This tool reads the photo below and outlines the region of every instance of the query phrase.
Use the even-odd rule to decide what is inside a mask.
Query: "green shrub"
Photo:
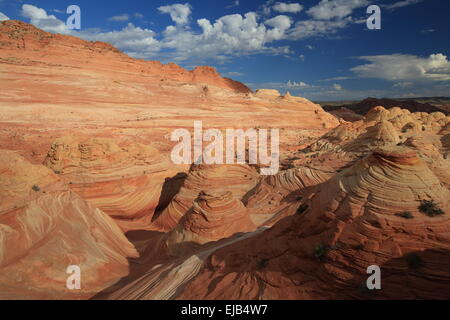
[[[267,267],[269,260],[267,259],[261,259],[258,263],[258,269],[263,269]]]
[[[408,264],[408,267],[411,269],[416,269],[422,267],[423,265],[421,257],[418,254],[414,253],[410,253],[405,256],[405,258]]]
[[[314,257],[320,260],[323,260],[325,257],[328,250],[326,246],[322,244],[318,244],[314,249]]]
[[[306,212],[307,209],[308,211],[309,206],[307,204],[303,204],[297,209],[296,214],[301,214],[305,212]]]
[[[40,191],[40,187],[37,185],[33,185],[32,188],[32,190],[37,192]]]
[[[326,257],[326,256],[329,251],[338,250],[342,248],[342,244],[338,242],[337,244],[330,246],[322,244],[319,244],[315,246],[314,251],[314,256],[315,258],[323,261]]]
[[[419,211],[425,214],[430,217],[434,217],[439,215],[443,215],[444,213],[442,209],[440,209],[434,201],[435,200],[423,200],[420,205],[419,207]]]
[[[403,211],[405,212],[397,213],[395,214],[396,216],[401,217],[405,219],[413,219],[414,217],[411,212],[407,211]]]

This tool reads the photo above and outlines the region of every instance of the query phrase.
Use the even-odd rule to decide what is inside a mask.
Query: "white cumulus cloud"
[[[99,29],[68,30],[64,22],[49,14],[45,10],[32,5],[26,4],[22,6],[22,15],[28,18],[32,24],[46,31],[73,35],[87,40],[108,42],[131,56],[144,59],[157,59],[165,61],[187,62],[191,64],[206,63],[212,60],[224,61],[233,57],[258,54],[282,55],[288,58],[304,60],[304,56],[292,50],[285,42],[277,45],[277,41],[293,41],[333,34],[347,27],[355,22],[351,15],[355,9],[368,2],[367,0],[321,0],[317,5],[312,7],[307,13],[312,17],[294,21],[294,16],[281,15],[267,16],[261,13],[249,12],[243,15],[239,14],[226,15],[213,20],[204,18],[191,21],[192,8],[189,3],[182,4],[178,3],[157,8],[160,13],[168,14],[174,22],[158,34],[152,30],[129,23],[124,28],[107,32]],[[275,0],[269,0],[264,4],[265,8],[270,8],[270,12],[276,12],[275,7],[281,10],[295,11],[298,7],[293,3],[275,2]],[[144,18],[141,14],[124,14],[109,18],[114,21],[126,21],[131,18]],[[444,77],[442,69],[428,70],[427,78],[432,73],[437,77]],[[338,5],[344,6],[333,13],[329,11]],[[362,66],[354,71],[363,73]],[[313,49],[312,45],[306,48]]]
[[[155,37],[155,33],[151,30],[134,26],[132,23],[128,23],[128,25],[119,31],[103,32],[82,31],[77,33],[77,35],[86,40],[107,42],[120,49],[137,58],[146,57],[153,55],[160,50],[160,43]]]
[[[303,6],[298,3],[288,3],[278,2],[272,7],[273,9],[274,10],[281,13],[297,13],[303,10]]]
[[[299,82],[297,82],[289,80],[286,85],[287,88],[307,88],[311,87],[310,85],[306,83],[301,81]]]
[[[352,19],[347,18],[339,20],[306,20],[298,21],[292,29],[288,31],[290,39],[297,40],[320,36],[328,35],[336,33],[340,30],[348,26],[352,23]]]
[[[314,6],[307,11],[308,14],[315,19],[322,20],[329,20],[335,18],[341,19],[346,17],[352,14],[353,10],[369,5],[370,1],[366,0],[321,0],[318,4]]]
[[[1,12],[0,13],[0,21],[10,20],[8,19],[10,18]]]
[[[450,80],[450,63],[445,55],[439,53],[433,54],[428,57],[419,57],[414,55],[400,54],[369,56],[358,57],[361,59],[370,63],[354,67],[351,69],[357,76],[365,78],[375,78],[399,82],[400,81],[446,81]]]
[[[191,12],[191,6],[189,3],[181,4],[178,3],[176,4],[164,6],[159,7],[158,9],[161,13],[165,13],[170,15],[171,19],[177,24],[183,25],[188,23]]]
[[[25,17],[30,19],[31,24],[35,25],[37,27],[49,32],[67,34],[71,32],[67,27],[65,23],[58,19],[53,15],[48,15],[45,10],[29,4],[23,4],[21,14]]]
[[[291,27],[292,23],[291,19],[287,16],[283,15],[280,15],[275,17],[268,20],[266,20],[264,24],[270,27],[272,27],[272,29],[267,30],[266,41],[279,40],[283,39],[285,36],[286,31]]]
[[[129,19],[129,15],[127,14],[121,14],[123,15],[119,15],[108,18],[109,21],[113,21],[118,22],[128,21]]]

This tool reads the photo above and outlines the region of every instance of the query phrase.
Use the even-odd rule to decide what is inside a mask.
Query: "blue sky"
[[[16,19],[31,23],[47,31],[74,35],[89,40],[97,40],[109,42],[130,55],[139,58],[177,63],[187,68],[192,68],[197,65],[213,65],[224,75],[243,82],[253,88],[272,88],[309,98],[316,101],[329,100],[360,99],[370,96],[385,97],[450,96],[450,63],[447,57],[450,50],[450,2],[442,0],[395,0],[391,1],[351,0],[303,0],[297,1],[203,0],[163,1],[129,0],[125,1],[85,0],[0,0],[0,19]],[[81,7],[81,31],[69,30],[65,23],[67,18],[66,9],[71,3]],[[374,4],[381,8],[381,30],[368,30],[366,23],[368,6]]]

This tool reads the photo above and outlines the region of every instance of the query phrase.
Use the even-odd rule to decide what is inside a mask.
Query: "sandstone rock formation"
[[[200,245],[230,237],[238,233],[253,231],[256,227],[251,220],[248,211],[241,201],[234,196],[231,191],[217,191],[209,193],[200,192],[198,199],[194,203],[193,208],[184,215],[177,226],[167,235],[166,245],[171,255],[184,255],[190,251],[194,250]]]
[[[314,187],[328,180],[334,173],[307,167],[300,167],[280,172],[276,175],[264,177],[260,184],[250,192],[246,201],[246,206],[252,215],[253,221],[258,225],[272,225],[276,222],[285,217],[296,213],[305,194]]]
[[[255,224],[274,227],[266,231],[260,230],[246,239],[235,239],[228,243],[218,243],[183,258],[175,265],[163,264],[156,272],[150,271],[130,285],[115,293],[110,298],[138,297],[143,294],[140,288],[151,286],[156,288],[145,291],[145,298],[166,297],[184,299],[414,299],[446,298],[449,287],[448,268],[450,264],[450,232],[448,176],[449,165],[443,152],[448,119],[439,114],[415,114],[396,108],[389,110],[379,107],[371,111],[364,121],[341,124],[299,154],[299,163],[305,163],[306,155],[308,166],[300,166],[263,179],[243,200]],[[371,292],[366,289],[367,266],[380,265],[383,276],[383,291]],[[172,281],[161,277],[167,270],[182,272]],[[405,130],[404,126],[413,123],[412,130]],[[432,118],[438,119],[435,124],[430,123]],[[166,286],[157,285],[163,280]]]
[[[156,230],[168,231],[172,230],[178,223],[183,216],[192,208],[194,201],[199,195],[203,191],[207,193],[216,193],[219,191],[230,191],[232,195],[238,199],[242,199],[248,191],[254,188],[260,179],[259,175],[255,169],[247,165],[192,165],[184,184],[176,195],[166,208],[154,219],[153,226]]]
[[[100,210],[94,207],[68,188],[57,176],[44,166],[31,164],[14,152],[1,150],[0,157],[0,299],[69,299],[88,298],[110,285],[128,273],[128,264],[127,257],[137,257],[137,253],[131,243],[127,240],[113,220]],[[81,273],[81,290],[71,290],[66,287],[66,282],[70,274],[65,273],[70,265],[79,265]]]
[[[325,183],[320,191],[316,192],[308,202],[309,208],[305,213],[282,220],[271,229],[245,241],[218,250],[208,258],[198,276],[188,284],[178,298],[211,299],[309,299],[337,298],[341,299],[362,298],[380,299],[393,298],[413,299],[448,298],[449,280],[448,269],[450,261],[449,250],[450,231],[449,192],[432,173],[421,159],[410,149],[399,147],[391,147],[378,150]],[[383,291],[369,292],[365,288],[366,270],[369,265],[379,265],[383,271]],[[432,199],[443,210],[443,215],[431,217],[418,210],[422,201]],[[205,281],[216,283],[213,288],[204,286]],[[408,210],[413,218],[405,214]]]
[[[306,165],[319,168],[341,170],[380,146],[392,146],[405,144],[414,148],[422,154],[426,145],[436,145],[436,149],[441,147],[435,141],[441,139],[445,128],[450,121],[450,117],[446,116],[439,112],[430,114],[426,113],[411,113],[407,110],[398,108],[385,109],[384,107],[378,106],[369,111],[363,120],[352,122],[343,122],[337,127],[331,130],[306,148],[293,155],[298,158],[297,165]],[[440,161],[432,163],[427,161],[431,168],[448,167],[450,164]],[[435,159],[443,157],[439,154],[435,154]],[[423,142],[411,144],[413,140]]]
[[[320,106],[302,98],[279,99],[279,94],[275,97],[255,97],[245,85],[220,76],[217,71],[209,67],[197,67],[190,71],[171,63],[163,64],[157,61],[146,61],[132,58],[122,53],[109,44],[85,41],[71,36],[47,33],[23,22],[9,20],[0,22],[0,71],[4,76],[0,81],[2,92],[0,99],[1,115],[0,148],[16,150],[33,163],[42,163],[53,142],[58,138],[69,135],[79,137],[107,137],[126,143],[158,144],[161,151],[169,151],[174,144],[170,139],[171,132],[178,128],[192,128],[195,120],[202,120],[204,128],[284,128],[280,138],[282,149],[297,145],[299,130],[305,130],[308,137],[319,137],[339,123],[334,117],[323,111]]]
[[[223,77],[212,67],[197,67],[190,71],[171,63],[133,59],[108,44],[48,33],[18,21],[0,21],[0,109],[0,150],[0,172],[0,298],[50,298],[153,299],[400,299],[448,298],[450,258],[450,162],[450,117],[444,112],[419,108],[407,110],[388,103],[373,105],[358,117],[343,109],[351,122],[336,118],[306,99],[265,89],[252,92],[243,84]],[[202,120],[204,129],[280,128],[280,156],[282,171],[273,176],[261,176],[256,166],[236,164],[226,165],[173,165],[169,155],[176,142],[170,138],[175,129],[185,128],[191,133],[194,121]],[[382,270],[382,291],[368,292],[364,286],[369,265],[379,265]],[[74,293],[65,287],[68,265],[80,265],[82,272],[82,290]]]
[[[168,203],[160,203],[162,188],[166,177],[173,176],[177,173],[177,168],[170,163],[170,159],[151,146],[135,143],[120,148],[112,138],[93,138],[83,139],[71,137],[64,137],[58,139],[53,143],[45,161],[45,165],[61,176],[69,185],[72,190],[115,219],[124,231],[136,229],[144,229],[150,226],[153,214],[158,205],[164,206]]]
[[[24,22],[11,20],[1,22],[0,29],[1,50],[13,50],[15,54],[16,59],[9,59],[4,58],[6,63],[18,64],[25,63],[31,65],[55,64],[63,58],[67,64],[68,60],[67,54],[79,61],[81,59],[76,57],[77,51],[84,50],[90,52],[91,58],[99,58],[100,55],[106,55],[112,57],[116,56],[133,69],[127,72],[135,71],[140,73],[149,70],[156,73],[164,74],[168,79],[192,83],[203,83],[234,90],[244,93],[250,92],[250,89],[241,83],[220,76],[214,68],[206,66],[201,66],[189,71],[172,63],[164,65],[157,61],[151,61],[147,62],[141,61],[137,63],[133,64],[133,59],[127,56],[109,44],[101,42],[89,42],[70,36],[48,33]],[[27,51],[47,51],[52,54],[39,61],[33,61],[27,57]],[[23,53],[20,57],[17,57],[17,48],[20,48]],[[60,52],[64,52],[65,56],[57,57]],[[91,64],[101,61],[87,61]],[[138,70],[138,68],[143,68],[148,70]],[[63,48],[68,45],[69,47]]]

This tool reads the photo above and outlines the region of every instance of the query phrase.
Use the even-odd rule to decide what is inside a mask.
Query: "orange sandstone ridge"
[[[110,285],[128,273],[128,264],[127,257],[137,257],[138,253],[111,218],[73,192],[53,173],[43,165],[32,165],[13,151],[0,150],[0,239],[0,299],[71,299],[88,298]],[[70,291],[66,286],[67,275],[66,271],[69,265],[78,265],[82,273],[82,290]]]
[[[128,73],[138,73],[142,74],[163,75],[162,80],[173,80],[194,83],[203,83],[248,94],[251,90],[241,83],[220,76],[214,68],[206,66],[198,67],[190,71],[171,63],[164,65],[157,61],[149,61],[137,60],[127,56],[109,44],[102,42],[91,42],[82,40],[72,36],[48,33],[24,22],[13,20],[7,20],[0,23],[0,33],[1,49],[5,51],[5,56],[2,56],[2,62],[7,64],[49,67],[64,67],[80,68],[82,64],[84,69],[94,69],[106,71],[105,68],[113,66],[115,70],[119,72],[124,70]],[[38,52],[40,56],[40,60],[32,60],[32,58]],[[117,63],[109,63],[110,59]],[[13,58],[7,54],[13,54]]]
[[[255,187],[260,178],[256,170],[248,165],[236,165],[192,165],[186,178],[179,191],[165,209],[156,215],[154,219],[153,225],[157,230],[168,231],[172,230],[179,222],[181,218],[191,210],[195,200],[202,191],[209,193],[213,193],[221,191],[230,191],[232,195],[241,200],[247,193]]]
[[[178,298],[185,299],[321,299],[325,298],[336,299],[368,298],[381,299],[397,298],[410,299],[428,299],[448,297],[448,289],[450,258],[450,245],[449,192],[418,157],[411,151],[397,146],[378,150],[323,184],[320,190],[307,200],[308,208],[305,212],[282,221],[269,230],[255,237],[219,250],[210,256],[197,277],[189,284]],[[371,265],[379,265],[383,271],[383,290],[374,292],[365,290],[366,268]],[[446,214],[438,217],[428,217],[417,209],[421,200],[434,199]],[[409,210],[414,218],[409,220],[395,214]],[[205,281],[216,283],[213,288],[204,285]]]
[[[281,144],[283,148],[289,148],[305,137],[298,137],[298,129],[308,131],[308,139],[319,136],[339,124],[338,120],[324,111],[320,106],[305,99],[288,95],[284,97],[275,91],[269,96],[251,92],[244,84],[220,76],[212,67],[198,67],[190,71],[171,63],[164,65],[159,62],[134,59],[120,52],[109,44],[85,41],[72,36],[47,33],[23,22],[7,20],[0,23],[0,71],[3,76],[0,80],[2,91],[0,98],[1,113],[0,118],[0,148],[16,150],[33,163],[42,163],[53,141],[63,136],[90,137],[113,137],[119,144],[133,142],[156,145],[160,151],[168,152],[173,144],[170,140],[170,133],[177,128],[192,128],[194,120],[202,120],[204,128],[243,128],[282,128]]]
[[[251,220],[248,211],[241,201],[235,198],[231,191],[221,191],[209,193],[201,192],[198,198],[194,203],[193,208],[187,213],[183,217],[179,223],[168,235],[166,242],[167,247],[172,255],[182,255],[203,244],[228,238],[238,233],[253,231],[256,227]]]
[[[136,229],[145,229],[150,227],[153,214],[158,206],[164,206],[168,204],[160,197],[166,177],[176,175],[177,171],[175,167],[171,165],[170,159],[151,146],[137,143],[119,147],[113,139],[107,138],[97,138],[79,139],[72,137],[62,137],[53,143],[44,164],[62,177],[72,190],[115,219],[124,231]]]
[[[413,114],[397,109],[376,108],[360,123],[344,123],[304,149],[293,163],[296,167],[262,179],[243,199],[255,225],[260,226],[255,232],[246,232],[243,237],[208,243],[204,248],[189,249],[175,262],[164,262],[154,269],[148,268],[144,275],[105,297],[109,299],[446,299],[449,291],[450,214],[449,191],[446,180],[449,164],[442,144],[450,119],[431,114]],[[366,289],[367,267],[378,264],[382,271],[382,291],[370,291]],[[440,214],[430,215],[422,207],[425,201],[431,201]],[[404,128],[412,119],[420,129],[416,131]],[[426,120],[438,116],[437,124]],[[425,141],[434,141],[431,146]],[[152,288],[143,292],[141,288]]]

